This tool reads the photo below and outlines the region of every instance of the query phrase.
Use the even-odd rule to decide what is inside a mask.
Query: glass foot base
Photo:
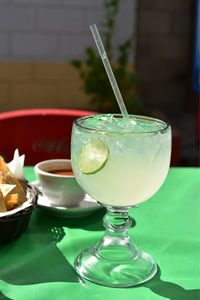
[[[108,258],[103,257],[96,251],[94,246],[94,248],[88,249],[84,251],[76,258],[75,263],[75,268],[79,275],[86,279],[95,283],[107,286],[120,287],[125,287],[137,285],[145,282],[152,278],[156,274],[157,268],[156,264],[150,255],[137,249],[136,255],[133,257],[120,260],[118,259],[116,260],[111,258],[107,259]]]

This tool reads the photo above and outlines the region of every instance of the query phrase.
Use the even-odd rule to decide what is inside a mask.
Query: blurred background
[[[199,94],[200,78],[199,74],[200,58],[199,31],[200,6],[198,0],[105,0],[0,0],[0,112],[22,109],[35,108],[59,108],[80,109],[101,112],[118,112],[117,107],[111,105],[113,95],[101,63],[89,28],[90,24],[96,23],[104,41],[129,113],[145,114],[167,120],[173,127],[173,147],[176,154],[174,165],[179,166],[199,166]]]

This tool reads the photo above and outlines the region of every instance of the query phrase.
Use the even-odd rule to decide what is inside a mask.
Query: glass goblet
[[[145,282],[154,276],[157,270],[156,264],[150,255],[138,249],[133,242],[128,232],[131,227],[132,220],[128,213],[129,209],[148,199],[158,191],[165,179],[169,168],[171,151],[171,129],[168,124],[160,120],[148,117],[130,115],[130,124],[128,128],[121,115],[113,114],[106,114],[102,115],[93,115],[80,118],[74,121],[72,132],[71,149],[72,167],[76,178],[82,188],[108,210],[103,220],[106,231],[101,241],[91,248],[85,250],[75,259],[75,269],[81,276],[93,282],[108,286],[116,286],[120,287],[136,285]]]

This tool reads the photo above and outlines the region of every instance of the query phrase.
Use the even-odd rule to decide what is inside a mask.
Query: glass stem
[[[120,233],[124,235],[125,234],[126,236],[129,228],[130,230],[132,223],[132,219],[128,214],[128,210],[118,210],[108,209],[107,207],[107,212],[103,219],[103,222],[104,226],[108,232]]]
[[[135,245],[131,241],[128,232],[132,225],[132,218],[128,214],[128,210],[123,210],[113,209],[107,208],[107,212],[103,219],[103,223],[106,230],[104,235],[100,243],[96,245],[95,250],[98,254],[100,256],[106,259],[120,260],[134,258],[137,256],[138,251]]]

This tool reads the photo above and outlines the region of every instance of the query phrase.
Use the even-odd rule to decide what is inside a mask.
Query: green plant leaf
[[[134,69],[130,70],[129,61],[129,57],[131,53],[134,39],[133,35],[124,42],[118,45],[118,54],[116,60],[117,64],[112,64],[113,50],[112,41],[115,29],[116,18],[120,8],[120,0],[104,0],[105,18],[101,25],[103,29],[102,33],[103,43],[108,57],[121,92],[126,106],[129,113],[144,114],[145,110],[144,105],[138,95],[138,91],[140,87],[140,80],[139,75]],[[77,60],[72,60],[72,65],[78,70],[82,83],[82,88],[90,97],[90,103],[95,107],[96,111],[104,113],[119,113],[119,108],[109,81],[101,59],[96,49],[88,46],[85,50],[85,58],[83,61]]]
[[[80,69],[82,65],[82,62],[79,60],[72,60],[71,63],[75,68]]]

